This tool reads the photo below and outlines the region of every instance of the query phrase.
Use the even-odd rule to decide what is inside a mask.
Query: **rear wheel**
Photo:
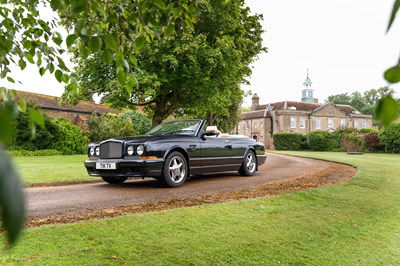
[[[162,175],[159,180],[161,184],[166,187],[172,187],[172,188],[181,186],[186,180],[188,175],[188,168],[186,160],[182,153],[178,152],[173,152],[168,155],[165,161],[163,169]]]
[[[101,177],[104,181],[110,184],[120,184],[126,181],[127,179],[127,177]]]
[[[240,169],[238,171],[240,175],[245,176],[251,176],[255,174],[257,167],[257,160],[255,155],[253,151],[249,150],[246,154],[243,162]]]

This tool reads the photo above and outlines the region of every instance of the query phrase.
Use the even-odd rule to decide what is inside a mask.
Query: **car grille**
[[[110,159],[110,158],[114,159],[118,158],[122,158],[122,143],[118,142],[107,141],[109,142],[105,142],[100,145],[100,158],[103,159]]]

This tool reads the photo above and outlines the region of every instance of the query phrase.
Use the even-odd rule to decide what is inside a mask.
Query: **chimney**
[[[256,111],[259,105],[259,99],[260,99],[258,95],[256,94],[254,94],[252,98],[252,102],[251,111]]]

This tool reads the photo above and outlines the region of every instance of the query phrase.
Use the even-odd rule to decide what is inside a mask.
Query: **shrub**
[[[336,151],[343,150],[342,148],[341,150],[341,141],[343,136],[347,134],[354,134],[358,131],[356,129],[350,128],[345,128],[334,131],[332,134],[331,132],[331,149],[332,151]]]
[[[378,133],[378,130],[371,128],[365,128],[358,130],[358,133],[363,134],[374,133]]]
[[[364,146],[370,151],[377,151],[382,150],[384,146],[382,142],[380,140],[378,133],[369,133],[364,135]]]
[[[133,125],[137,132],[137,134],[141,135],[147,133],[152,128],[152,124],[150,119],[147,116],[147,115],[142,112],[136,111],[128,111],[122,114],[123,119],[124,118],[128,118],[132,121]]]
[[[326,131],[319,130],[308,133],[306,136],[307,140],[307,144],[310,150],[317,151],[330,151],[334,146],[334,141],[332,138],[332,134]]]
[[[98,141],[118,137],[122,137],[138,135],[139,133],[138,129],[134,125],[130,116],[108,114],[106,115],[100,115],[102,116],[92,115],[88,120],[89,130],[88,134],[90,141]]]
[[[359,152],[363,151],[363,138],[360,136],[353,134],[343,134],[340,141],[340,149],[347,152]]]
[[[393,123],[388,126],[382,128],[379,135],[381,141],[384,145],[385,149],[386,152],[393,153],[399,153],[400,151],[400,123],[398,122],[394,122],[396,123]]]
[[[68,120],[62,119],[58,120],[54,119],[54,121],[58,128],[55,134],[55,138],[49,148],[59,150],[63,154],[67,155],[74,154],[85,154],[87,149],[88,139],[82,130],[78,126],[71,124]]]
[[[9,149],[16,149],[31,150],[31,151],[43,149],[48,149],[54,140],[56,132],[58,128],[52,120],[48,117],[44,115],[45,123],[45,127],[36,127],[36,132],[34,136],[32,136],[32,132],[29,126],[29,119],[27,114],[20,112],[15,122],[15,133],[12,140],[9,144]]]
[[[276,133],[273,138],[274,140],[274,145],[276,150],[301,150],[306,149],[306,139],[304,135],[299,133]]]

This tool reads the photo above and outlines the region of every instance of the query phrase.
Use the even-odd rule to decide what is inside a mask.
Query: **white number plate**
[[[115,170],[116,168],[116,163],[110,162],[97,162],[96,165],[96,169],[102,169],[111,170]]]

